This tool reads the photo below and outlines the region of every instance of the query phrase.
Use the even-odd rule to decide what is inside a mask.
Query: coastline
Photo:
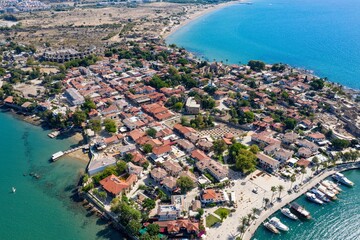
[[[177,25],[167,26],[163,29],[159,35],[164,39],[168,38],[169,36],[173,34],[178,30],[192,22],[197,19],[203,16],[213,12],[224,8],[235,4],[242,3],[245,1],[243,0],[236,0],[228,2],[227,2],[214,5],[200,5],[198,6],[203,6],[203,9],[196,9],[194,13],[186,14],[185,13],[186,20]],[[167,31],[169,27],[170,27],[170,31]]]
[[[282,198],[281,202],[277,202],[270,208],[261,215],[249,226],[244,234],[243,233],[242,239],[246,240],[250,240],[253,236],[260,225],[267,219],[276,212],[291,202],[294,201],[309,190],[314,187],[323,180],[330,176],[336,172],[341,172],[360,168],[360,163],[358,160],[357,162],[349,163],[342,165],[338,165],[331,169],[325,171],[316,176],[310,181],[303,185],[301,189],[298,193],[289,195],[289,194]]]

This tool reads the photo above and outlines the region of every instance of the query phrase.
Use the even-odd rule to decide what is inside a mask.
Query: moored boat
[[[292,213],[291,212],[289,208],[282,208],[281,211],[282,214],[291,219],[296,220],[298,219],[298,217]]]
[[[16,188],[14,187],[12,187],[12,192],[15,193],[16,192]]]
[[[315,194],[310,192],[308,192],[304,195],[306,195],[307,199],[315,203],[322,205],[323,203],[323,201],[317,198]]]
[[[282,231],[288,231],[289,229],[286,225],[281,222],[278,218],[274,217],[270,219],[269,223],[270,223],[278,229]]]
[[[331,191],[335,194],[339,194],[339,191],[332,186],[328,181],[325,180],[320,183],[320,184],[327,188],[327,189]]]
[[[319,185],[317,189],[322,192],[328,197],[333,200],[336,200],[337,198],[335,194],[331,191],[327,189],[327,188],[322,185]]]
[[[279,231],[275,226],[268,222],[265,222],[263,225],[269,230],[274,233],[277,234],[281,233]]]
[[[354,185],[354,183],[344,176],[342,173],[338,172],[336,173],[332,176],[336,181],[337,181],[347,186],[351,186],[350,187]]]
[[[305,219],[310,219],[311,217],[310,213],[303,207],[296,203],[292,203],[291,205],[291,209],[296,213],[302,217],[307,218]]]
[[[316,197],[324,202],[330,202],[330,199],[323,193],[317,189],[316,188],[312,188],[310,191],[310,192],[315,194]]]

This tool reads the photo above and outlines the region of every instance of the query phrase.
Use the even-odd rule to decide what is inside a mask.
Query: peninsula
[[[295,68],[285,64],[269,64],[256,60],[249,61],[246,65],[232,65],[222,62],[208,62],[178,46],[166,44],[163,37],[180,24],[218,6],[158,2],[139,4],[134,3],[118,4],[114,6],[100,2],[96,6],[86,1],[80,4],[61,5],[57,4],[41,5],[41,12],[24,12],[3,15],[4,21],[16,21],[16,24],[5,26],[0,33],[5,38],[0,47],[0,96],[2,107],[22,115],[26,120],[54,130],[50,137],[58,138],[65,134],[82,133],[85,142],[75,149],[86,153],[90,159],[79,187],[79,195],[94,206],[102,217],[112,222],[114,227],[132,239],[157,239],[174,238],[197,239],[249,239],[258,225],[275,211],[335,172],[358,166],[360,143],[360,95],[356,92],[318,77],[305,70]],[[74,150],[65,150],[48,157],[60,162],[63,155]]]

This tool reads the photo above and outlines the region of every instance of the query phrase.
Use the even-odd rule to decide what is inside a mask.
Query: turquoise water
[[[39,128],[18,120],[9,114],[0,113],[0,195],[0,240],[24,240],[61,239],[71,240],[94,239],[122,239],[120,235],[108,228],[106,224],[94,216],[88,214],[80,204],[72,200],[72,192],[82,171],[87,164],[71,158],[64,158],[54,163],[47,161],[53,153],[69,148],[74,143],[69,140],[54,140],[47,137],[46,132]],[[22,174],[34,172],[42,177],[38,180]],[[16,193],[11,193],[12,186],[16,187]]]
[[[287,218],[279,212],[275,213],[274,216],[276,216],[285,224],[290,228],[289,232],[276,235],[268,231],[265,227],[261,226],[259,228],[254,235],[253,240],[274,239],[274,240],[287,239],[291,240],[294,239],[329,240],[356,240],[360,239],[360,170],[351,170],[343,173],[356,184],[352,189],[342,185],[343,192],[338,195],[339,200],[320,206],[310,202],[303,196],[296,200],[297,203],[304,206],[311,214],[313,218],[309,221],[294,221]]]
[[[324,77],[328,77],[331,81],[341,83],[349,87],[360,89],[360,0],[315,0],[254,0],[252,5],[236,4],[216,11],[204,16],[185,26],[167,38],[167,43],[174,43],[196,53],[200,56],[211,61],[215,60],[233,63],[245,63],[249,60],[256,59],[271,63],[283,62],[298,67],[314,70],[315,74]]]

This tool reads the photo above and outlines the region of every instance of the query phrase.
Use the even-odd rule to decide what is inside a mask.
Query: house
[[[195,150],[194,150],[191,152],[191,156],[194,160],[199,161],[203,161],[210,160],[210,159],[203,151],[197,149]]]
[[[160,182],[167,176],[167,172],[162,168],[158,167],[151,170],[150,175],[156,182]]]
[[[281,148],[276,151],[275,150],[274,157],[275,159],[281,162],[284,162],[290,159],[294,153],[293,151],[289,151],[282,148]]]
[[[185,210],[185,203],[184,205],[185,196],[183,195],[172,195],[171,198],[171,205],[159,205],[157,213],[158,217],[158,220],[161,221],[175,220],[180,217],[181,217],[182,212]]]
[[[300,157],[308,158],[312,156],[313,153],[312,152],[309,148],[303,147],[302,147],[298,149],[297,155]]]
[[[201,107],[199,103],[197,103],[195,99],[193,98],[195,97],[189,97],[186,102],[185,106],[186,110],[186,113],[189,114],[195,115],[199,114],[200,110],[200,106]]]
[[[128,133],[128,136],[134,141],[135,141],[142,137],[146,135],[147,134],[143,131],[139,129],[135,129]]]
[[[175,131],[179,133],[182,137],[186,137],[187,135],[191,133],[195,133],[196,131],[196,130],[190,127],[186,127],[178,123],[173,126],[173,127]]]
[[[143,171],[143,167],[139,166],[136,165],[131,162],[128,162],[127,165],[127,172],[130,174],[134,174],[139,178],[143,177],[142,176]]]
[[[178,176],[178,174],[182,171],[182,167],[177,162],[170,160],[163,162],[163,166],[166,171],[172,176]]]
[[[70,104],[74,106],[82,105],[85,101],[84,97],[75,89],[73,88],[68,88],[65,92],[65,94],[64,94]]]
[[[307,148],[311,150],[313,152],[317,152],[319,148],[316,144],[307,140],[299,140],[296,142],[298,146]]]
[[[184,139],[180,139],[176,141],[177,145],[182,149],[188,153],[192,152],[195,148],[195,145],[189,141]]]
[[[124,157],[125,155],[126,154],[131,153],[136,151],[136,146],[135,144],[131,144],[129,145],[125,145],[121,146],[118,148],[117,149],[121,157]]]
[[[267,146],[264,148],[264,153],[268,155],[273,155],[276,151],[280,149],[280,145],[274,144]]]
[[[199,233],[199,222],[193,222],[188,219],[183,219],[179,220],[165,221],[160,221],[154,222],[152,223],[159,225],[160,229],[160,232],[166,232],[169,234],[178,234],[182,231],[186,231],[189,235],[190,233],[197,234]]]
[[[289,145],[295,143],[299,137],[299,135],[293,132],[287,132],[289,133],[285,133],[282,139],[282,143]]]
[[[130,152],[130,153],[132,156],[131,162],[136,163],[134,164],[140,165],[144,164],[147,160],[146,159],[141,153],[137,151],[132,151],[134,152]]]
[[[128,178],[125,181],[112,174],[99,182],[101,186],[103,189],[114,197],[118,196],[122,194],[126,194],[130,191],[137,181],[137,176],[133,174],[130,174]]]
[[[307,134],[307,138],[311,141],[319,143],[320,142],[324,141],[326,139],[324,134],[317,132],[316,133],[312,133],[308,135]]]
[[[262,168],[271,172],[276,172],[280,165],[280,162],[274,159],[273,158],[262,153],[259,153],[255,156],[257,156],[259,163],[259,164]]]
[[[272,132],[268,131],[263,131],[257,134],[253,134],[251,137],[251,140],[258,143],[263,145],[266,146],[276,144],[276,145],[280,145],[281,142],[278,140],[273,138],[272,136]]]
[[[168,176],[164,178],[161,182],[162,186],[168,191],[171,192],[175,191],[177,187],[177,182],[176,184],[177,179],[171,176]]]
[[[172,150],[171,146],[169,145],[165,145],[161,146],[155,147],[152,149],[152,154],[149,156],[155,161],[157,159],[162,157],[166,155],[167,154],[169,154]]]
[[[116,159],[113,157],[109,157],[107,158],[103,158],[95,159],[97,158],[92,159],[88,165],[87,170],[89,175],[91,176],[97,173],[102,171],[107,167],[116,165]]]
[[[201,139],[197,144],[197,145],[201,150],[209,152],[207,151],[210,151],[213,146],[213,145],[214,144],[209,141],[205,139]]]
[[[223,203],[225,202],[224,193],[218,190],[212,189],[205,189],[202,193],[200,198],[201,203],[206,204],[210,203],[214,203],[218,204]]]

